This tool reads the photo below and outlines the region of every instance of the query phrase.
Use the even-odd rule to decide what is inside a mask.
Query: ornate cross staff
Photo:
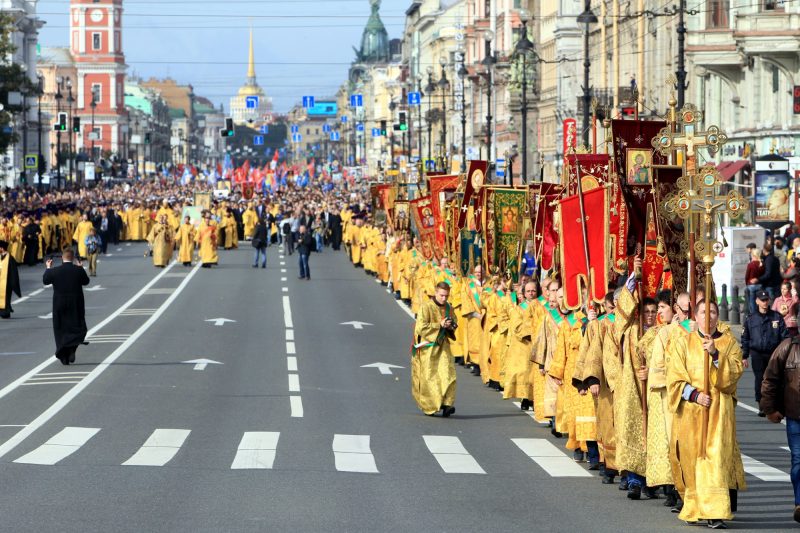
[[[694,251],[701,257],[705,270],[705,333],[710,336],[710,301],[713,296],[712,291],[713,278],[712,269],[716,255],[723,251],[723,243],[716,239],[716,220],[724,214],[738,216],[748,210],[748,202],[735,190],[721,195],[719,189],[721,178],[719,173],[712,165],[701,167],[694,180],[688,180],[689,176],[684,176],[678,180],[679,192],[666,200],[665,208],[667,212],[683,219],[695,218],[697,238],[694,243]],[[703,418],[701,446],[700,455],[705,458],[708,427],[708,409],[703,409]],[[709,371],[710,358],[705,351],[703,370],[703,393],[710,395]],[[691,181],[695,182],[696,190],[690,187]]]

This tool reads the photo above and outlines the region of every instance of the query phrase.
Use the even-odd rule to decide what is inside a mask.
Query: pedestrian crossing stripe
[[[510,438],[511,442],[548,475],[555,478],[593,477],[592,473],[547,439],[535,438]],[[14,463],[50,466],[56,465],[78,451],[100,432],[102,428],[66,427],[41,445],[13,461]],[[159,429],[154,431],[132,456],[119,466],[139,466],[162,467],[171,462],[186,444],[191,433],[188,429]],[[242,434],[230,470],[262,470],[274,468],[281,432],[249,431]],[[358,473],[380,473],[371,446],[371,435],[334,434],[331,446],[336,471]],[[466,448],[459,437],[444,435],[423,435],[422,439],[444,474],[487,474]],[[791,483],[789,474],[743,454],[744,471],[762,481],[769,482]]]
[[[131,335],[121,334],[108,334],[106,335],[93,335],[87,338],[86,340],[91,343],[122,343],[129,339]]]
[[[73,384],[78,384],[90,372],[62,372],[60,373],[40,373],[35,375],[22,384],[24,386],[36,385]]]
[[[119,316],[148,316],[153,315],[156,311],[156,309],[126,309],[119,314]]]
[[[153,289],[149,289],[143,293],[146,295],[170,295],[175,292],[176,288],[155,288]]]

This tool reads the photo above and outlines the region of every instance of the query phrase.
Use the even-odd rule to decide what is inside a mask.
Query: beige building
[[[272,100],[257,83],[255,67],[253,33],[251,28],[250,34],[247,79],[245,84],[239,89],[238,94],[230,99],[230,114],[235,124],[256,127],[273,122],[273,107]],[[248,108],[248,100],[257,98],[257,106]]]

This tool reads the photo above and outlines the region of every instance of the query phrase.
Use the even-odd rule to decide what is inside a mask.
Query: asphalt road
[[[142,255],[143,244],[110,248],[86,294],[91,345],[79,349],[77,364],[64,367],[53,357],[49,288],[40,290],[42,268],[21,270],[24,296],[11,320],[0,322],[0,473],[6,490],[0,501],[1,531],[300,531],[617,531],[634,528],[668,532],[688,529],[657,500],[633,502],[568,457],[563,443],[459,366],[457,412],[451,419],[424,417],[410,396],[408,353],[414,322],[380,285],[331,250],[311,256],[312,281],[297,280],[296,256],[280,258],[276,246],[269,249],[267,270],[250,268],[252,249],[245,243],[239,251],[221,252],[219,269],[176,266],[156,270]],[[740,510],[730,528],[741,530],[794,530],[790,466],[783,425],[772,425],[742,406],[737,412],[740,444],[748,459],[748,491],[740,495]],[[753,406],[752,373],[748,371],[740,385],[741,403]]]

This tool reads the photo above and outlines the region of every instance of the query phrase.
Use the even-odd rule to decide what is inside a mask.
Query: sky
[[[206,96],[217,105],[223,103],[227,111],[229,99],[246,80],[248,51],[249,25],[253,26],[257,81],[272,98],[275,110],[282,113],[287,111],[306,94],[321,98],[333,95],[347,76],[348,69],[355,56],[353,47],[360,47],[361,34],[370,14],[370,0],[124,0],[123,45],[129,74],[146,79],[153,77],[170,77],[181,83],[191,83],[197,96]],[[69,46],[68,0],[39,0],[38,15],[46,23],[40,34],[41,47]],[[406,11],[412,0],[382,0],[380,13],[390,39],[401,37]]]

